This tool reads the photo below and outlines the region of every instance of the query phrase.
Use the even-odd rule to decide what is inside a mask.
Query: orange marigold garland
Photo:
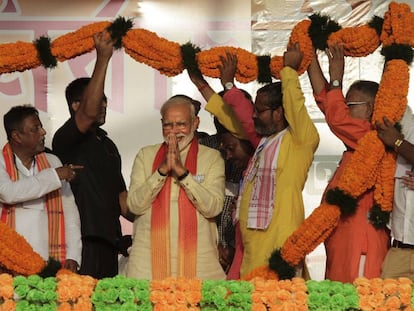
[[[0,222],[0,265],[4,267],[8,270],[14,273],[26,276],[39,273],[44,268],[46,263],[40,255],[36,253],[27,241],[15,231],[2,222]]]
[[[224,46],[220,47],[215,47],[210,49],[206,51],[202,51],[197,54],[198,65],[202,74],[211,77],[216,78],[220,78],[220,72],[218,68],[221,64],[220,56],[225,57],[227,53],[237,55],[238,60],[236,73],[235,77],[239,82],[246,83],[253,81],[257,78],[258,74],[258,69],[256,56],[254,54],[239,48],[232,47],[228,46]]]
[[[328,45],[332,45],[336,43],[341,43],[344,48],[344,56],[361,57],[366,56],[374,52],[380,45],[380,41],[379,36],[375,29],[368,25],[362,25],[357,27],[349,27],[341,29],[331,34],[328,39]]]
[[[82,27],[76,31],[63,35],[52,41],[51,48],[52,54],[56,57],[58,61],[62,62],[75,57],[91,51],[94,49],[94,43],[93,36],[94,34],[102,31],[112,24],[105,21],[90,24]]]
[[[137,61],[143,63],[156,69],[167,76],[174,76],[180,74],[184,69],[181,60],[181,52],[179,44],[159,37],[153,32],[143,29],[133,29],[128,31],[122,40],[125,51],[128,54]]]
[[[383,46],[388,46],[392,44],[397,44],[408,45],[412,47],[414,46],[414,29],[413,24],[414,16],[409,5],[404,3],[391,2],[387,11],[384,16],[384,21],[383,30],[380,38]]]
[[[380,164],[378,169],[379,173],[378,177],[374,186],[374,200],[378,205],[382,211],[387,212],[391,212],[393,207],[394,187],[394,174],[396,166],[396,154],[393,152],[386,152],[383,157]]]
[[[385,153],[385,147],[377,135],[376,131],[372,130],[362,137],[358,142],[358,144],[348,164],[345,168],[338,182],[338,188],[342,189],[345,193],[350,195],[353,197],[357,197],[373,186],[377,176],[379,164]]]
[[[254,290],[251,295],[252,301],[252,311],[281,310],[293,310],[302,311],[308,310],[307,301],[308,297],[306,284],[304,280],[300,278],[294,278],[291,280],[276,281],[278,280],[269,280],[258,278],[256,278],[251,281],[254,286]]]
[[[328,237],[336,226],[340,217],[340,211],[337,206],[326,203],[322,203],[319,207],[315,209],[312,213],[302,224],[285,242],[280,252],[283,259],[293,266],[299,265],[303,258],[314,249]],[[271,262],[269,264],[271,267]]]
[[[372,119],[373,124],[377,121],[383,122],[383,117],[386,116],[393,123],[400,120],[406,109],[409,83],[409,68],[406,62],[400,59],[394,59],[387,61],[381,80],[375,102],[375,107]]]
[[[0,74],[14,72],[18,71],[20,72],[40,66],[41,62],[37,56],[37,51],[35,45],[32,43],[17,41],[19,42],[13,43],[0,44]]]
[[[162,280],[153,280],[150,285],[151,289],[150,295],[150,299],[154,306],[154,310],[160,310],[158,311],[167,310],[200,310],[197,306],[201,300],[201,290],[202,282],[198,279],[174,278],[169,278]]]
[[[14,298],[14,294],[13,277],[9,274],[2,273],[4,274],[0,274],[0,310],[5,311],[11,311],[16,309],[16,303],[13,298]]]
[[[97,280],[90,276],[75,274],[68,270],[62,269],[56,274],[57,287],[56,291],[58,296],[58,311],[81,310],[85,311],[92,310],[92,306],[91,297],[94,291]]]
[[[364,311],[373,310],[411,310],[412,281],[407,278],[389,279],[373,278],[375,279],[357,278],[353,283],[359,295],[359,308]]]
[[[296,43],[299,43],[300,49],[303,53],[303,57],[302,61],[298,70],[299,75],[303,74],[309,66],[313,55],[313,51],[312,42],[308,32],[309,28],[312,22],[308,20],[303,20],[295,25],[295,26],[292,30],[289,40],[288,47]]]

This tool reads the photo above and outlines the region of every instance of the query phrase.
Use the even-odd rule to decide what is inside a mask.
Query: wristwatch
[[[233,88],[234,86],[235,85],[231,82],[226,82],[224,86],[226,90],[229,90]]]
[[[339,80],[335,80],[331,81],[331,87],[340,87],[341,84]]]

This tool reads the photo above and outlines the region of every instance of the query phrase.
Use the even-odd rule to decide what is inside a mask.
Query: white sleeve
[[[52,168],[45,169],[33,176],[20,179],[16,181],[12,181],[6,170],[3,157],[0,157],[0,203],[15,204],[40,198],[49,193],[60,188],[61,186],[61,182],[54,168],[55,166],[51,163]],[[55,157],[54,164],[61,162]]]

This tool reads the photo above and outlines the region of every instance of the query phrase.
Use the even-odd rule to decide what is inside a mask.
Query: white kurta
[[[16,205],[15,214],[15,230],[27,240],[27,241],[40,256],[46,260],[49,258],[48,235],[48,220],[45,195],[50,192],[61,188],[64,217],[67,252],[66,258],[75,260],[80,266],[81,262],[81,252],[82,248],[80,228],[80,222],[79,213],[69,183],[60,180],[54,168],[62,166],[62,164],[58,158],[52,154],[46,153],[47,159],[51,167],[43,170],[39,173],[34,161],[31,168],[27,169],[22,163],[19,158],[15,155],[15,162],[18,172],[18,180],[13,182],[6,171],[5,166],[4,158],[0,156],[0,203],[11,204]]]
[[[224,167],[224,162],[219,152],[200,144],[197,160],[197,174],[188,176],[180,182],[173,180],[171,184],[170,223],[171,251],[171,266],[172,278],[177,276],[178,215],[178,196],[180,187],[184,188],[189,198],[194,204],[197,210],[197,253],[196,276],[201,279],[224,279],[225,275],[219,263],[217,247],[218,240],[217,227],[214,217],[221,212],[223,205],[225,184]],[[159,144],[142,148],[136,157],[132,171],[131,180],[127,201],[129,209],[138,216],[134,223],[134,231],[133,244],[128,263],[127,276],[142,279],[152,279],[151,252],[151,207],[154,199],[164,185],[166,178],[162,176],[156,171],[152,174],[152,167],[155,156],[160,147]],[[181,159],[185,160],[189,147],[181,151]]]

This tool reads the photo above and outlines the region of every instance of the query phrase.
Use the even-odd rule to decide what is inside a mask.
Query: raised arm
[[[113,52],[113,47],[115,42],[107,31],[103,31],[94,35],[95,48],[97,53],[97,58],[92,76],[84,92],[77,108],[77,112],[75,115],[75,121],[78,128],[81,132],[85,133],[96,123],[98,118],[102,112],[102,107],[104,99],[104,86],[106,75],[108,65]]]
[[[328,83],[322,71],[316,52],[314,52],[313,55],[312,59],[307,71],[312,88],[315,95],[319,95],[325,88]]]

